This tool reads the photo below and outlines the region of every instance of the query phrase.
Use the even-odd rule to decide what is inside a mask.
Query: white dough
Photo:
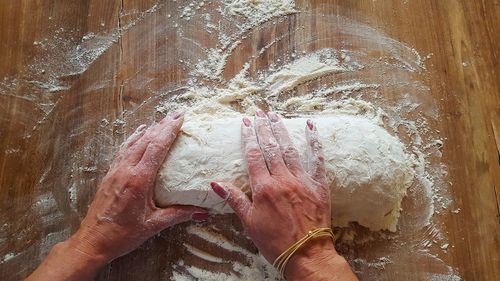
[[[316,124],[324,150],[328,182],[332,189],[332,222],[334,226],[345,226],[350,222],[356,222],[373,230],[386,230],[395,231],[401,208],[401,202],[413,180],[414,174],[412,158],[405,153],[404,146],[400,141],[370,119],[358,116],[336,114],[338,115],[310,117]],[[155,192],[155,200],[159,206],[178,204],[196,205],[208,208],[217,213],[233,212],[230,207],[212,191],[209,185],[211,181],[229,181],[246,191],[250,189],[246,172],[246,166],[241,148],[241,116],[188,115],[183,126],[183,132],[174,144],[160,173]],[[283,119],[297,149],[302,153],[302,163],[304,163],[306,147],[305,134],[306,118]]]

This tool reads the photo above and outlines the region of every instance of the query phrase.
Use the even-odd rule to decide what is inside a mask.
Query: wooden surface
[[[45,54],[32,42],[42,40],[62,27],[62,36],[79,38],[90,32],[98,33],[128,24],[157,2],[150,0],[95,1],[17,0],[2,0],[0,4],[0,83],[0,126],[0,257],[4,257],[0,265],[0,280],[16,280],[27,275],[33,270],[53,244],[68,237],[79,226],[100,178],[104,175],[113,151],[136,125],[154,118],[154,92],[167,84],[185,79],[186,73],[168,57],[180,51],[171,48],[176,43],[175,30],[160,39],[154,33],[130,28],[82,73],[63,77],[71,89],[47,93],[29,83],[5,83],[13,78],[25,82],[47,74],[30,72],[25,69],[34,59]],[[433,54],[427,62],[430,92],[436,99],[440,115],[439,129],[445,141],[442,161],[448,167],[451,195],[455,205],[461,209],[460,213],[446,216],[443,222],[448,242],[453,246],[443,259],[459,273],[463,280],[500,280],[500,153],[500,2],[496,0],[463,1],[296,1],[300,10],[334,15],[339,14],[372,26],[397,40],[405,42],[423,54]],[[183,231],[177,228],[168,230],[128,256],[116,260],[99,276],[99,280],[163,280],[173,260],[181,255],[176,246],[184,239],[195,238],[176,235]],[[154,29],[156,20],[179,12],[172,1],[160,1],[166,6],[146,15],[145,21]],[[93,170],[67,166],[74,157],[87,161],[83,167],[98,167]],[[116,124],[104,125],[99,121],[126,118],[127,126]],[[70,182],[78,185],[78,202],[71,201],[74,195],[68,192]],[[136,70],[155,79],[143,84],[138,83]],[[137,52],[138,46],[160,45],[154,52]],[[44,193],[56,203],[43,207]],[[134,115],[134,109],[147,100],[139,115]],[[105,87],[93,86],[94,81],[108,81]],[[5,262],[8,253],[22,253]],[[94,143],[82,150],[82,144]],[[142,65],[141,70],[134,69],[134,65]],[[433,265],[419,265],[424,269]],[[75,150],[84,155],[74,155]],[[410,277],[412,268],[408,267]]]

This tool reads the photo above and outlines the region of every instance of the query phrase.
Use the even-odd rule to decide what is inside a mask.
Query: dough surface
[[[332,189],[332,222],[334,226],[345,226],[350,222],[356,222],[373,230],[386,230],[395,231],[400,213],[402,200],[413,180],[414,174],[411,157],[405,153],[405,148],[399,139],[391,135],[372,120],[358,116],[337,114],[329,116],[316,116],[310,117],[316,124],[323,146],[327,171],[327,180]],[[155,201],[162,207],[174,204],[190,204],[205,207],[216,213],[225,213],[232,212],[231,208],[210,189],[209,182],[214,181],[229,181],[246,191],[250,189],[246,172],[246,166],[241,148],[240,128],[242,116],[187,115],[183,127],[183,132],[175,142],[160,172],[155,191]],[[302,153],[301,158],[304,165],[306,147],[305,136],[306,118],[283,119],[297,149]]]

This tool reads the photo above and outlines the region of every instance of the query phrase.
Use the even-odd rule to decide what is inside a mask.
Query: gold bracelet
[[[319,229],[312,230],[307,233],[307,235],[295,243],[285,251],[281,255],[277,257],[273,264],[273,265],[280,273],[284,277],[285,268],[292,255],[301,248],[304,244],[313,239],[319,237],[328,236],[332,238],[332,241],[334,241],[334,235],[331,228],[317,228]]]

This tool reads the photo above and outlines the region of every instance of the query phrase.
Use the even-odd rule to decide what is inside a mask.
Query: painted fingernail
[[[172,119],[175,120],[176,120],[183,116],[185,114],[182,112],[176,112],[172,113]]]
[[[260,110],[259,109],[256,113],[256,116],[261,117],[265,117],[265,115],[264,111]]]
[[[209,214],[206,212],[197,212],[192,214],[191,218],[196,221],[204,221],[208,219],[209,218]]]
[[[136,129],[135,133],[138,134],[143,132],[147,127],[147,125],[143,124],[141,125]]]
[[[227,191],[221,186],[217,183],[216,182],[212,182],[210,183],[211,187],[216,194],[220,197],[224,199],[226,199],[228,194],[227,195]]]
[[[249,118],[245,117],[243,118],[243,122],[246,127],[250,127],[251,126],[251,122]]]
[[[314,126],[313,122],[309,119],[308,119],[306,123],[307,123],[308,128],[311,130],[313,130]]]
[[[279,116],[274,112],[269,112],[268,115],[270,119],[271,122],[278,122],[279,120]]]

